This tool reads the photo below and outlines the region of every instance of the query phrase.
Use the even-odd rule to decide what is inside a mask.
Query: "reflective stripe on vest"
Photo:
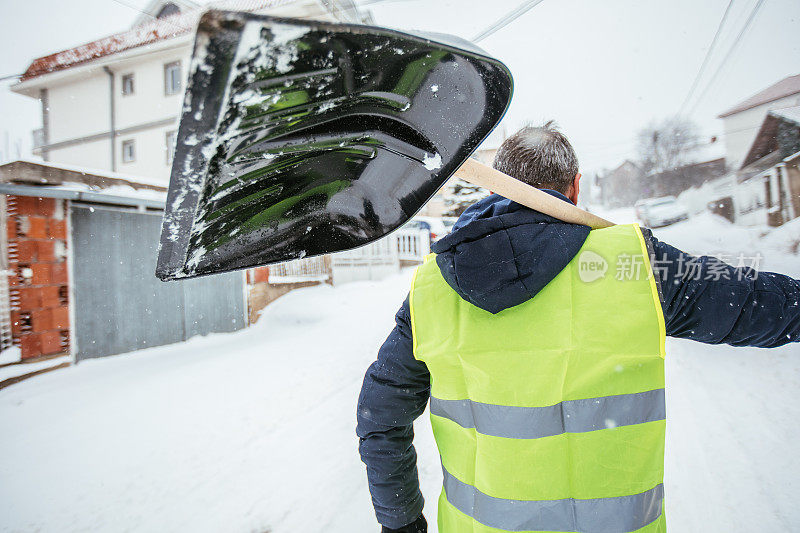
[[[639,494],[617,497],[579,500],[575,499],[525,501],[494,498],[478,491],[475,487],[463,483],[443,469],[444,479],[444,489],[448,502],[461,512],[485,525],[507,531],[553,531],[595,533],[634,531],[654,522],[662,514],[663,484]]]
[[[478,433],[499,437],[522,439],[532,439],[567,433],[577,433],[666,419],[664,388],[639,393],[566,401],[555,405],[543,407],[524,407],[493,405],[467,400],[443,400],[432,397],[430,401],[430,413],[451,420],[464,428],[474,428]]]
[[[410,303],[415,357],[425,362],[431,374],[431,422],[442,459],[445,483],[439,506],[439,531],[499,532],[504,531],[664,532],[662,505],[665,414],[663,358],[664,323],[644,241],[638,226],[628,225],[592,231],[576,257],[532,300],[493,315],[466,302],[444,281],[434,260],[419,266],[412,285]],[[495,267],[489,258],[485,270],[490,274]]]

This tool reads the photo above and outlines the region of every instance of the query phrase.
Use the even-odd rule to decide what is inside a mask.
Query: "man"
[[[466,531],[666,531],[662,509],[665,414],[663,350],[664,335],[738,346],[774,347],[800,340],[800,282],[786,276],[730,266],[711,257],[693,257],[655,239],[649,230],[626,224],[592,232],[588,227],[564,223],[493,194],[466,209],[450,233],[431,247],[436,256],[417,269],[409,296],[396,315],[396,325],[366,373],[357,411],[361,458],[366,465],[374,507],[384,532],[426,532],[413,444],[413,422],[431,401],[431,421],[442,461],[445,485],[439,501],[439,530],[444,533]],[[576,155],[567,139],[550,122],[541,127],[526,127],[502,143],[493,167],[565,201],[577,203],[580,177]]]

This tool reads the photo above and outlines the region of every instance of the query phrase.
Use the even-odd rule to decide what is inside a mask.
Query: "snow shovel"
[[[239,12],[207,11],[199,21],[173,160],[156,275],[166,281],[264,265],[352,249],[382,238],[408,221],[453,174],[562,220],[603,228],[610,223],[470,159],[470,156],[503,117],[512,96],[512,76],[505,66],[465,40],[445,35],[403,33],[383,28],[261,16]]]

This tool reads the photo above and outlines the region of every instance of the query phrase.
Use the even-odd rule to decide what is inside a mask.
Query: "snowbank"
[[[230,532],[374,531],[375,525],[363,468],[358,456],[354,409],[364,372],[393,324],[393,316],[409,289],[409,271],[384,282],[356,282],[334,289],[326,285],[293,291],[267,308],[256,326],[240,332],[192,339],[187,342],[84,363],[35,378],[0,391],[0,531],[187,531]],[[428,453],[428,463],[436,464],[435,452]],[[431,440],[422,446],[432,451]]]
[[[377,531],[355,435],[355,406],[363,374],[393,324],[393,316],[409,288],[410,271],[381,282],[357,282],[336,287],[320,286],[297,290],[271,304],[253,328],[85,363],[34,378],[0,392],[0,531],[120,531],[265,532],[280,533]],[[796,500],[800,467],[796,446],[800,439],[800,403],[796,401],[800,380],[800,345],[773,350],[739,349],[670,340],[667,347],[668,423],[666,474],[666,509],[671,531],[738,532],[794,530],[800,521]],[[658,236],[689,249],[748,246],[747,234],[711,219],[694,220],[657,231]],[[426,513],[433,532],[442,473],[426,416],[416,422],[416,443]],[[797,265],[797,257],[776,253],[775,260]]]
[[[37,371],[57,366],[70,361],[68,356],[63,356],[32,363],[14,364],[6,366],[0,367],[0,381],[2,381]],[[13,351],[13,348],[6,351]]]
[[[20,348],[16,346],[13,346],[9,348],[0,352],[0,365],[19,362],[21,359],[21,352]]]

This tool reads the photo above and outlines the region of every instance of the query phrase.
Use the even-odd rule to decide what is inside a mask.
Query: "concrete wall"
[[[48,87],[49,109],[49,143],[51,144],[82,137],[108,132],[109,128],[109,78],[101,69],[93,69],[86,75],[72,80],[68,83]]]
[[[135,176],[144,176],[157,179],[163,186],[168,186],[171,166],[171,161],[168,162],[166,155],[166,137],[168,132],[177,130],[177,125],[155,127],[129,134],[120,135],[116,138],[117,162],[117,172]],[[131,162],[124,162],[122,155],[122,146],[124,142],[133,139],[135,146],[135,160]]]
[[[116,64],[112,67],[115,74],[118,97],[116,101],[117,122],[116,127],[120,130],[146,123],[178,117],[183,97],[183,91],[172,95],[164,95],[164,65],[176,61],[180,61],[184,87],[191,53],[189,44],[178,49],[141,57],[136,59]],[[133,74],[135,91],[130,95],[122,96],[122,77],[127,74]]]
[[[49,150],[49,161],[56,163],[75,165],[91,169],[111,170],[110,140],[106,137],[98,140],[71,145]]]
[[[47,150],[49,161],[160,179],[167,185],[171,168],[166,159],[166,133],[176,131],[190,56],[190,42],[185,39],[179,47],[118,61],[109,67],[114,76],[114,116],[116,169],[112,169],[109,75],[101,69],[93,69],[81,76],[48,88],[50,133],[49,144],[55,146]],[[179,93],[169,95],[165,94],[164,65],[180,60],[184,85]],[[133,162],[123,162],[122,142],[133,139],[137,156]],[[128,74],[134,75],[134,94],[122,95],[122,77]]]

